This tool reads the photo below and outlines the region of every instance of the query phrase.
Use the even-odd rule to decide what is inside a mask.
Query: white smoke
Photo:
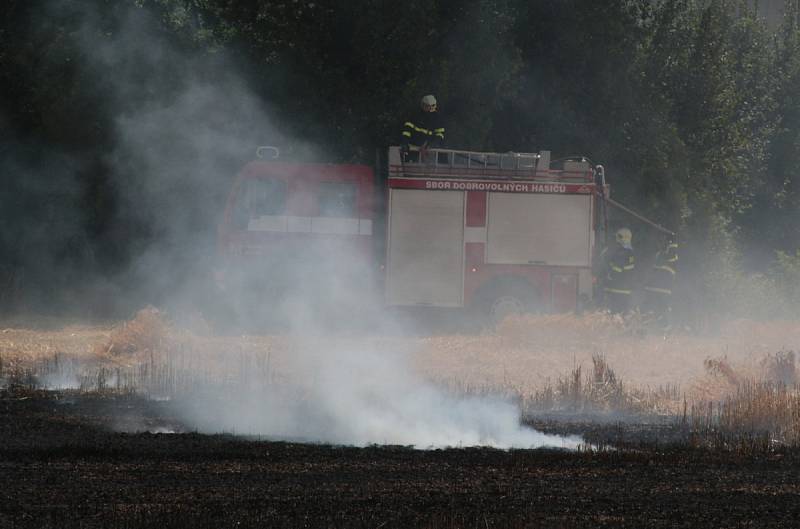
[[[208,276],[192,274],[190,268],[213,252],[214,227],[233,175],[225,171],[245,147],[254,149],[263,138],[283,136],[266,110],[270,106],[252,93],[223,54],[185,57],[153,28],[157,20],[132,10],[118,32],[99,43],[93,17],[87,14],[84,48],[92,69],[109,81],[109,100],[118,101],[116,150],[109,156],[123,217],[144,227],[152,237],[137,253],[127,280],[137,282],[137,292],[149,302],[175,298],[192,304],[194,292],[206,289]],[[300,353],[291,360],[290,377],[278,383],[230,385],[219,391],[210,386],[170,404],[187,428],[209,433],[226,432],[347,445],[396,444],[420,447],[469,446],[575,448],[581,440],[546,435],[521,426],[518,407],[499,398],[481,397],[457,398],[412,373],[407,351],[375,350],[352,344],[343,347],[303,338],[331,327],[317,320],[316,306],[322,297],[334,308],[336,318],[322,317],[328,324],[363,312],[364,301],[327,274],[314,273],[312,259],[302,258],[296,265],[297,277],[284,279],[302,288],[302,300],[281,305],[279,300],[262,298],[248,301],[246,312],[257,314],[264,305],[277,305],[286,313]],[[348,261],[352,256],[320,256],[332,272],[357,270],[363,264]]]
[[[316,342],[300,350],[291,363],[291,380],[255,388],[239,387],[218,392],[198,393],[174,403],[187,427],[209,433],[228,432],[279,439],[361,446],[373,444],[410,445],[419,448],[486,446],[501,448],[526,448],[553,447],[574,449],[582,444],[582,439],[543,434],[520,424],[520,412],[516,405],[500,397],[482,396],[457,396],[440,388],[413,372],[408,361],[409,351],[367,350],[349,346],[326,346]]]

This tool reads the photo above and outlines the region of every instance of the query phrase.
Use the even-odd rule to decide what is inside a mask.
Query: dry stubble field
[[[749,444],[692,443],[692,422],[668,426],[643,426],[614,419],[614,401],[605,399],[586,413],[560,423],[528,416],[529,423],[558,433],[581,432],[589,442],[616,441],[615,448],[577,452],[475,448],[419,450],[395,446],[345,447],[193,433],[155,434],[160,426],[177,420],[163,401],[139,398],[133,389],[149,394],[178,393],[186,386],[225,381],[242,388],[256,379],[276,384],[300,375],[312,386],[316,379],[291,359],[299,355],[340,353],[354,348],[373,356],[388,352],[406,357],[420,376],[465,393],[507,392],[534,399],[545,392],[574,390],[576,367],[604,388],[624,381],[626,392],[642,396],[649,392],[669,401],[661,410],[721,401],[750,387],[742,381],[796,376],[791,354],[791,374],[776,369],[775,354],[792,350],[800,337],[800,323],[733,322],[712,336],[644,334],[604,315],[535,317],[506,321],[495,333],[359,337],[215,336],[170,326],[158,311],[145,311],[128,323],[94,326],[42,321],[6,323],[0,327],[1,378],[18,385],[0,392],[0,527],[777,527],[795,527],[800,511],[797,449],[767,438],[749,437]],[[606,367],[605,378],[597,380],[597,355]],[[36,384],[62,389],[47,391],[32,389]],[[788,411],[797,409],[790,391]],[[661,437],[681,442],[658,442]]]
[[[110,370],[134,368],[144,362],[160,365],[185,366],[187,371],[212,378],[241,375],[243,365],[268,363],[271,377],[291,377],[291,359],[300,354],[326,355],[354,349],[377,357],[386,352],[402,355],[419,375],[455,387],[478,390],[509,390],[530,395],[570,375],[575,368],[591,369],[593,357],[601,355],[609,367],[628,385],[643,389],[673,388],[690,400],[724,397],[724,391],[709,373],[708,360],[725,362],[738,372],[754,378],[764,377],[771,355],[796,350],[800,344],[800,322],[778,322],[732,321],[708,335],[645,333],[605,314],[536,316],[508,319],[494,332],[448,334],[416,333],[408,336],[371,334],[326,336],[250,335],[214,336],[201,324],[186,328],[174,327],[155,309],[145,309],[129,322],[95,325],[32,318],[0,322],[0,374],[30,370],[54,369],[52,362],[71,362],[74,372],[87,372],[105,367]],[[65,379],[60,382],[69,386],[76,381]]]

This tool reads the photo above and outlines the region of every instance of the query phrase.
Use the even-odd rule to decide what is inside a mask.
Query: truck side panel
[[[391,189],[389,199],[389,218],[386,290],[386,300],[389,305],[424,305],[446,307],[458,307],[463,305],[464,277],[464,223],[465,193],[460,191],[443,191],[435,192],[406,189]]]
[[[533,195],[502,193],[489,193],[488,201],[487,264],[500,264],[566,266],[591,266],[591,214],[590,195]]]

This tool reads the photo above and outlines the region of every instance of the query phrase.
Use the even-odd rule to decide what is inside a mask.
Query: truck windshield
[[[357,217],[356,212],[356,184],[349,182],[321,182],[319,186],[318,199],[319,215],[323,217]]]
[[[281,180],[254,178],[246,181],[236,201],[233,220],[236,227],[242,229],[246,227],[251,219],[269,216],[283,215],[286,207],[286,182]]]

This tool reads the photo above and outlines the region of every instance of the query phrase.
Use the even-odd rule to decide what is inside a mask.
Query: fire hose
[[[676,233],[672,231],[614,200],[609,197],[606,185],[604,167],[598,164],[595,169],[595,174],[598,181],[597,182],[599,188],[598,193],[600,197],[604,224],[604,232],[607,232],[608,226],[607,211],[606,204],[610,205],[630,215],[661,232],[675,238]]]
[[[610,205],[618,209],[627,213],[657,230],[661,232],[674,237],[676,233],[651,220],[608,197],[605,197],[605,201]]]

